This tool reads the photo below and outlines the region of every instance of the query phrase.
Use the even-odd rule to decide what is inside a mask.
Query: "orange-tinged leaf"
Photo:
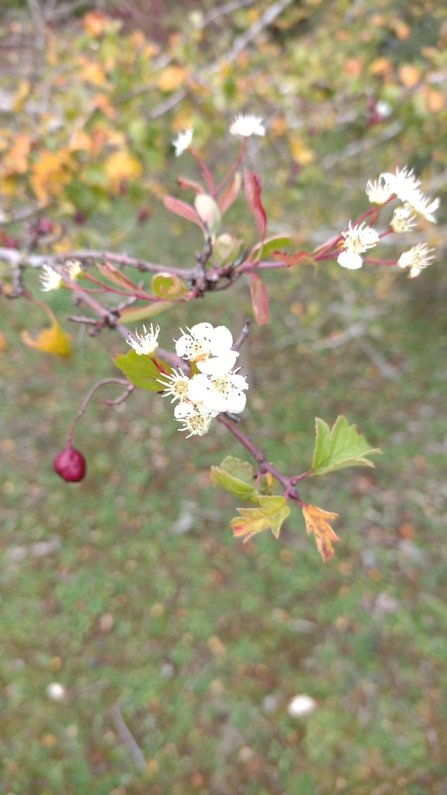
[[[246,198],[250,208],[254,216],[257,225],[261,240],[264,240],[267,221],[265,211],[262,205],[261,198],[262,185],[260,176],[255,172],[250,172],[248,168],[244,168],[244,186]]]
[[[107,261],[100,262],[96,262],[96,266],[101,275],[118,286],[127,289],[138,289],[138,286],[124,275],[120,270]]]
[[[333,530],[329,522],[337,518],[339,514],[325,511],[315,506],[309,504],[302,506],[303,515],[305,520],[307,533],[314,533],[317,548],[324,562],[330,559],[334,553],[332,542],[336,542],[340,540]]]
[[[403,64],[399,69],[399,76],[400,80],[404,86],[409,87],[413,87],[418,83],[421,78],[421,70],[417,67],[411,64]]]
[[[0,334],[0,353],[4,352],[7,348],[8,347],[7,344],[6,339],[3,333],[1,331]]]
[[[15,137],[14,142],[5,157],[3,165],[6,173],[25,173],[28,168],[28,157],[31,146],[31,141],[29,136],[24,134],[20,134]]]
[[[187,74],[187,70],[186,68],[174,65],[169,65],[161,73],[158,82],[160,90],[164,92],[168,92],[179,88],[183,83]]]
[[[443,92],[435,89],[430,89],[427,93],[426,101],[428,110],[433,113],[437,113],[445,107],[446,102],[446,98]]]
[[[103,32],[105,25],[106,21],[106,17],[99,11],[92,11],[85,14],[82,19],[82,24],[84,28],[90,35],[95,36],[99,36]]]
[[[134,180],[141,176],[142,172],[142,167],[140,162],[126,149],[121,149],[109,155],[104,164],[106,174],[109,181],[110,187],[114,190],[118,189],[124,180]]]
[[[34,339],[27,330],[21,332],[22,341],[28,346],[46,352],[63,357],[71,357],[70,336],[65,333],[59,325],[52,311],[45,303],[35,300],[34,303],[36,303],[44,309],[50,319],[51,327],[43,329]]]
[[[251,278],[250,289],[252,305],[256,321],[259,326],[266,324],[269,318],[269,303],[267,287],[263,281],[255,274],[250,274]]]
[[[40,154],[39,159],[32,165],[30,180],[33,190],[39,202],[45,204],[48,200],[50,196],[57,196],[62,192],[64,184],[71,179],[67,167],[69,164],[69,159],[64,151],[53,153],[45,151]]]

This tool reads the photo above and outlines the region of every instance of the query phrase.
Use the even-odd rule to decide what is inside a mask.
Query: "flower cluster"
[[[396,168],[396,174],[386,172],[381,174],[375,183],[367,182],[366,192],[370,202],[381,205],[392,197],[395,196],[404,203],[404,208],[410,212],[412,211],[433,223],[437,223],[433,213],[439,208],[440,202],[438,198],[431,200],[425,197],[420,189],[421,181],[417,179],[412,170],[405,167],[402,169]]]
[[[188,436],[197,435],[201,436],[208,432],[211,420],[222,412],[241,413],[244,409],[246,401],[245,391],[248,387],[246,378],[233,369],[239,354],[232,349],[233,339],[230,330],[224,326],[213,327],[210,323],[204,322],[194,326],[181,336],[175,343],[176,352],[179,357],[190,362],[196,372],[190,378],[182,370],[174,371],[167,377],[169,384],[166,388],[166,381],[161,382],[165,386],[164,395],[173,397],[171,402],[178,402],[174,410],[174,417],[184,425],[180,430],[189,432]]]
[[[381,206],[396,198],[403,203],[395,208],[389,224],[389,230],[399,234],[409,231],[417,225],[417,216],[421,216],[430,222],[436,223],[435,213],[440,203],[438,197],[432,200],[424,196],[420,188],[421,182],[412,171],[405,167],[401,169],[397,168],[395,173],[383,172],[376,181],[367,181],[366,192],[370,203]],[[372,227],[365,224],[353,225],[349,221],[349,228],[342,233],[343,240],[340,245],[341,250],[337,258],[338,264],[347,269],[357,269],[363,266],[362,254],[379,243],[381,237]],[[418,276],[421,271],[428,266],[433,258],[431,249],[425,244],[420,244],[401,254],[397,264],[402,268],[410,268],[409,275],[411,279]]]

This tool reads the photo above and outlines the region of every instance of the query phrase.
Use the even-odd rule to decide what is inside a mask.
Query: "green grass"
[[[92,403],[74,438],[88,460],[88,478],[79,485],[66,485],[52,473],[52,456],[62,445],[68,422],[92,380],[114,373],[108,353],[124,349],[110,334],[99,341],[76,339],[74,360],[66,364],[23,348],[16,333],[27,320],[23,306],[7,304],[3,311],[13,327],[2,326],[10,346],[1,358],[2,628],[1,672],[3,680],[2,789],[15,795],[70,793],[227,793],[309,795],[336,791],[368,794],[382,786],[381,792],[442,793],[447,775],[441,741],[447,730],[445,610],[446,518],[445,468],[445,350],[447,335],[438,301],[428,314],[412,283],[401,280],[391,288],[399,300],[382,319],[372,345],[396,369],[396,379],[386,379],[355,340],[332,350],[310,351],[311,341],[337,329],[337,318],[324,309],[337,287],[331,276],[289,275],[287,298],[273,285],[272,324],[252,332],[244,355],[252,386],[243,426],[284,471],[303,470],[311,459],[314,414],[332,422],[340,411],[358,423],[369,441],[385,451],[375,470],[355,469],[312,480],[302,486],[304,499],[339,513],[337,556],[324,566],[294,509],[278,542],[266,534],[245,545],[232,539],[229,522],[236,509],[232,498],[209,484],[209,464],[244,452],[217,426],[203,439],[180,439],[167,402],[138,390],[120,411]],[[117,731],[109,709],[117,703],[148,764],[139,772]],[[319,708],[305,722],[287,715],[287,701],[299,692],[315,697]],[[352,277],[355,307],[381,290],[366,274]],[[56,680],[67,689],[63,702],[50,701],[45,688]],[[211,300],[213,319],[231,323],[230,308]],[[248,311],[244,287],[237,295],[236,318]],[[57,539],[53,551],[39,556],[39,542]],[[176,324],[171,313],[166,342]]]

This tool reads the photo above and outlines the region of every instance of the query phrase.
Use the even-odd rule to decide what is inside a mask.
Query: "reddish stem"
[[[196,160],[203,174],[203,176],[208,187],[210,193],[213,197],[215,195],[214,186],[214,181],[211,173],[207,166],[195,149],[190,147],[189,151]]]
[[[66,444],[67,447],[71,447],[72,436],[76,425],[78,421],[82,416],[86,409],[94,393],[101,387],[109,383],[118,384],[124,386],[128,386],[130,382],[126,379],[118,378],[108,378],[100,381],[93,385],[85,397],[70,427],[67,435]]]
[[[243,141],[238,155],[233,165],[230,169],[227,174],[222,180],[219,184],[215,191],[214,196],[217,196],[220,192],[225,186],[236,170],[241,162],[245,153],[246,148],[248,139],[243,137]]]

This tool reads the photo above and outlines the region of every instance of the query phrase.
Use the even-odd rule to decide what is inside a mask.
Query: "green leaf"
[[[332,471],[351,466],[365,466],[374,467],[373,463],[364,456],[382,452],[377,448],[371,448],[354,424],[349,426],[346,417],[339,415],[331,430],[326,422],[320,418],[316,418],[316,441],[313,456],[311,475],[320,475]]]
[[[286,499],[284,496],[258,496],[260,507],[256,508],[239,508],[237,509],[241,515],[233,519],[231,523],[235,537],[244,537],[244,541],[248,540],[254,535],[270,527],[275,537],[278,538],[282,524],[291,512]]]
[[[291,238],[283,236],[275,236],[264,241],[263,244],[259,243],[254,247],[251,253],[252,258],[255,254],[261,260],[273,251],[285,247],[291,243]]]
[[[259,503],[254,486],[254,473],[252,465],[237,458],[229,456],[224,459],[220,466],[212,466],[211,469],[212,478],[216,484],[227,490],[239,498],[253,501]]]
[[[130,381],[136,386],[152,391],[159,392],[163,390],[163,384],[159,382],[163,379],[163,374],[157,367],[154,360],[147,355],[138,355],[135,350],[131,350],[126,354],[117,354],[112,357],[116,366],[123,371]],[[157,359],[158,363],[169,375],[172,371],[167,363]]]
[[[151,288],[155,295],[158,297],[173,299],[178,297],[183,293],[187,292],[187,289],[177,274],[161,273],[157,273],[152,279],[151,284]]]

